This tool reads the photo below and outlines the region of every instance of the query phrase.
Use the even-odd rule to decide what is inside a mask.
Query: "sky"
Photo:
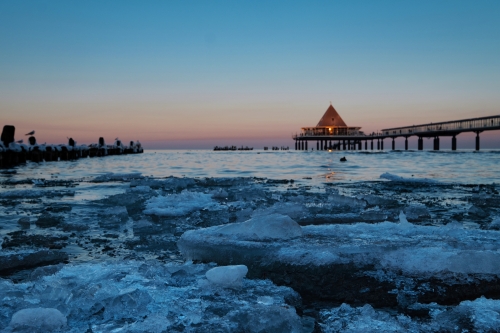
[[[8,124],[16,126],[16,140],[33,129],[39,142],[64,143],[71,136],[79,143],[93,143],[102,135],[110,143],[116,136],[125,141],[140,140],[146,148],[211,148],[216,145],[279,146],[294,146],[291,136],[305,126],[315,126],[331,102],[349,126],[361,126],[366,133],[386,128],[500,114],[500,1],[230,1],[40,1],[2,0],[0,4],[0,125]],[[500,131],[481,134],[482,147],[500,148]],[[458,147],[473,148],[474,135],[460,135]]]

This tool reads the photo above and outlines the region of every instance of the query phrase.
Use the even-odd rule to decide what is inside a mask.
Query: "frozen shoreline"
[[[45,258],[44,251],[55,253],[54,262],[18,260],[16,264],[0,270],[2,280],[0,326],[7,328],[15,312],[29,308],[55,308],[67,319],[64,332],[77,332],[86,325],[96,332],[121,327],[125,332],[168,331],[201,332],[215,325],[226,327],[225,332],[241,330],[243,319],[256,315],[270,319],[262,331],[339,332],[350,328],[353,332],[384,324],[393,331],[436,332],[448,329],[449,325],[486,332],[499,323],[496,316],[480,317],[481,310],[500,314],[498,283],[500,252],[498,237],[500,226],[500,196],[496,185],[466,185],[407,180],[392,174],[391,181],[328,184],[318,187],[285,179],[245,178],[163,178],[145,177],[136,173],[101,176],[90,182],[80,180],[37,183],[29,190],[24,183],[10,185],[0,196],[4,209],[14,208],[17,214],[4,214],[0,260],[6,261],[35,253],[41,259]],[[211,262],[248,266],[249,272],[241,290],[224,300],[244,312],[209,312],[222,305],[202,292],[208,292],[205,273]],[[201,312],[186,304],[181,312],[173,311],[167,301],[171,284],[189,280],[189,290],[193,304],[204,304]],[[145,308],[144,313],[123,317],[111,304],[122,300],[127,294],[133,307]],[[107,297],[92,298],[84,286],[98,284]],[[256,220],[256,225],[248,224],[248,236],[242,236],[238,223]],[[288,317],[293,326],[280,326],[278,317]],[[285,289],[297,297],[273,298]],[[264,227],[273,225],[273,221],[286,221],[283,228],[279,223],[267,232]],[[88,310],[77,312],[84,300],[90,304]],[[179,253],[178,245],[187,239],[191,242]],[[206,264],[198,263],[184,264],[186,259],[203,260]],[[288,309],[286,313],[267,311],[273,307]],[[60,285],[67,278],[74,279],[74,285]],[[336,268],[337,273],[328,273],[325,267]],[[220,230],[214,234],[204,234],[204,230]],[[189,253],[187,246],[204,255]],[[103,195],[92,194],[97,189],[103,189]],[[261,295],[254,294],[258,284]],[[101,303],[104,312],[95,309]],[[164,295],[160,302],[157,293]],[[250,332],[259,330],[249,327]]]

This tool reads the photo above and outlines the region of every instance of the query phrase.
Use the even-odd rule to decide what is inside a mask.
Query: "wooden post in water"
[[[457,147],[457,140],[455,134],[452,138],[452,151],[456,151]]]
[[[479,135],[480,131],[477,131],[476,134],[476,145],[475,150],[478,151],[480,150],[480,139]]]

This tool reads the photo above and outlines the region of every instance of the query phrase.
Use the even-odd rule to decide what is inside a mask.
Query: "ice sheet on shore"
[[[377,263],[381,268],[402,270],[410,274],[420,274],[442,272],[500,274],[500,235],[499,231],[470,230],[453,226],[446,227],[420,226],[407,223],[397,223],[385,222],[374,224],[359,223],[351,225],[326,225],[297,227],[303,232],[297,230],[287,237],[277,232],[274,238],[290,241],[270,243],[259,241],[272,236],[272,224],[266,237],[246,237],[247,230],[264,228],[280,215],[275,214],[267,217],[259,216],[245,222],[188,231],[181,238],[178,245],[188,259],[197,259],[197,246],[224,245],[242,245],[241,241],[253,241],[244,244],[256,249],[267,248],[266,260],[282,260],[294,264],[314,265],[330,263],[315,260],[328,253],[332,263],[352,262],[361,265]],[[287,229],[283,225],[283,230],[292,231]],[[311,261],[304,260],[307,256]]]
[[[0,327],[7,327],[10,322],[19,322],[14,315],[18,311],[30,308],[48,308],[57,309],[67,320],[67,326],[61,332],[86,332],[89,328],[94,332],[111,332],[115,330],[122,332],[160,332],[171,331],[208,332],[212,331],[225,332],[302,332],[302,323],[293,306],[300,303],[300,297],[290,288],[277,286],[268,281],[243,279],[241,288],[237,290],[222,288],[213,285],[208,282],[205,275],[214,265],[174,264],[161,264],[156,261],[147,262],[127,261],[67,265],[55,272],[51,272],[32,281],[16,284],[9,281],[0,279]],[[29,332],[44,331],[41,327],[30,328]],[[262,297],[272,297],[272,302],[262,302]]]
[[[202,209],[215,210],[221,209],[220,205],[212,199],[212,195],[198,192],[192,192],[184,189],[180,194],[169,194],[165,196],[161,195],[161,196],[154,197],[146,201],[146,208],[143,213],[160,216],[183,216],[188,214],[193,211]]]
[[[403,282],[410,291],[432,301],[447,302],[457,301],[455,294],[460,292],[461,297],[473,298],[494,293],[496,288],[490,283],[500,279],[500,232],[492,230],[470,230],[454,225],[439,227],[413,225],[407,221],[405,215],[400,213],[400,223],[385,222],[374,224],[359,223],[352,225],[326,225],[302,227],[303,236],[269,242],[241,237],[237,231],[247,222],[231,225],[233,232],[220,233],[221,226],[188,231],[182,235],[178,243],[180,251],[187,259],[216,262],[220,265],[239,264],[248,265],[250,277],[258,277],[264,269],[275,283],[285,283],[300,292],[306,292],[316,297],[326,297],[334,300],[343,294],[344,283],[350,279],[358,281],[350,283],[352,299],[378,302],[379,294],[393,294],[386,303],[406,305],[416,301],[417,297],[411,302],[404,299],[409,295],[398,286]],[[300,282],[308,278],[314,287],[307,286]],[[365,286],[373,290],[366,292],[361,291]]]

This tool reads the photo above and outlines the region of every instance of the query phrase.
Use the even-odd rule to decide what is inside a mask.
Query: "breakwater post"
[[[97,156],[101,156],[143,153],[143,149],[140,143],[131,141],[131,145],[127,147],[123,146],[120,140],[116,139],[115,144],[107,146],[104,145],[104,139],[100,137],[99,144],[83,145],[77,145],[73,139],[69,137],[68,144],[50,145],[52,144],[39,144],[34,136],[34,132],[29,133],[28,144],[24,144],[22,139],[16,142],[14,138],[15,132],[15,127],[11,125],[5,125],[2,132],[0,144],[0,168],[7,168],[19,165],[28,161],[35,162],[41,162],[64,161]]]

